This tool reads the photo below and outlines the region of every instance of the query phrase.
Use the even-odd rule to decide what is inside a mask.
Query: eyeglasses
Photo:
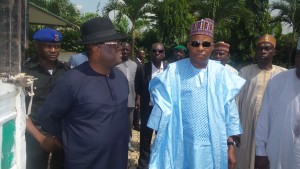
[[[111,41],[107,42],[97,43],[98,44],[102,44],[109,45],[117,49],[117,48],[121,46],[121,42],[119,41]]]
[[[156,49],[154,49],[150,50],[154,53],[158,53],[156,52],[160,53],[164,53],[164,50]]]
[[[199,47],[201,45],[205,48],[207,48],[211,46],[212,44],[213,46],[213,43],[205,41],[202,42],[202,43],[199,41],[194,41],[190,42],[190,45],[194,47]]]

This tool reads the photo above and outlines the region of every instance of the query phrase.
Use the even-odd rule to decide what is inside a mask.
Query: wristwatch
[[[233,145],[231,146],[235,147],[238,147],[236,143],[237,142],[231,141],[233,142],[227,142],[227,146]]]

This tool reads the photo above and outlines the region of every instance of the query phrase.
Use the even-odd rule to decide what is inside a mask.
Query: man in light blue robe
[[[213,49],[213,20],[206,18],[193,24],[191,28],[190,37],[188,46],[190,53],[190,58],[184,59],[174,63],[170,64],[164,72],[150,81],[149,88],[154,106],[148,122],[148,127],[152,128],[158,132],[152,146],[149,169],[200,169],[205,168],[218,169],[229,168],[233,169],[236,163],[233,136],[241,134],[242,130],[240,126],[239,116],[236,105],[235,98],[245,81],[237,75],[229,71],[222,65],[209,59]]]

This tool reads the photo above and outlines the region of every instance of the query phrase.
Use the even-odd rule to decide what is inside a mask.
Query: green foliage
[[[114,22],[117,32],[127,35],[133,51],[143,48],[147,55],[152,44],[159,41],[164,43],[168,54],[176,44],[181,44],[185,45],[188,39],[188,35],[190,26],[194,21],[203,18],[212,18],[215,22],[215,30],[214,41],[225,41],[231,45],[230,51],[231,55],[229,63],[238,68],[251,63],[254,56],[255,43],[260,36],[267,33],[275,36],[277,40],[277,53],[273,63],[281,65],[293,59],[293,52],[295,51],[296,37],[299,36],[300,20],[300,0],[282,0],[274,2],[269,6],[268,0],[163,0],[125,0],[121,1],[111,0],[104,8],[103,15],[108,16],[109,12],[115,11],[114,13],[116,18]],[[80,14],[79,12],[69,0],[29,0],[36,4],[75,24],[80,25],[84,22],[92,18],[99,16],[98,13],[90,13]],[[80,30],[69,28],[57,28],[63,33],[63,40],[62,49],[80,52],[83,48],[73,42],[80,39]],[[282,30],[281,21],[293,27],[294,32],[287,35],[282,35]],[[41,26],[30,26],[30,38],[35,30],[41,28]],[[269,9],[274,10],[276,9],[280,11],[275,17],[271,17]]]
[[[99,16],[99,14],[97,13],[93,13],[89,12],[81,15],[79,11],[76,8],[74,4],[73,4],[68,0],[31,0],[29,1],[48,11],[68,21],[78,25],[80,26],[83,23],[91,19]],[[60,31],[63,37],[62,46],[61,44],[61,49],[65,51],[82,52],[83,48],[82,45],[80,45],[76,43],[81,37],[80,30],[76,28],[65,28],[52,26],[51,28],[56,29]],[[42,25],[30,25],[29,28],[29,39],[31,39],[35,31],[36,31],[46,26]],[[35,56],[34,44],[30,43],[28,48],[26,52],[31,57]]]
[[[290,42],[287,44],[290,44],[290,48],[287,56],[286,63],[287,63],[286,66],[288,69],[290,66],[291,61],[293,52],[295,50],[294,48],[296,43],[295,42],[296,38],[296,34],[299,30],[300,26],[300,15],[299,17],[300,11],[300,1],[298,0],[281,0],[278,2],[273,2],[271,5],[271,10],[277,10],[278,12],[278,14],[272,18],[271,22],[282,22],[286,24],[293,28],[293,32],[290,35]]]
[[[121,22],[122,16],[126,16],[130,22],[131,26],[130,35],[131,41],[132,51],[136,48],[135,43],[138,28],[137,26],[137,22],[146,18],[147,18],[146,13],[150,12],[150,8],[148,4],[150,0],[123,0],[123,2],[111,0],[110,1],[104,8],[103,14],[104,16],[108,16],[109,12],[115,11],[116,17],[117,23]],[[133,58],[134,53],[132,52],[132,56],[131,57]]]
[[[130,34],[129,23],[125,16],[122,16],[120,20],[121,21],[116,21],[116,20],[113,22],[116,30],[118,32],[121,34],[125,34],[126,35]]]
[[[165,0],[161,2],[159,1],[154,1],[154,6],[153,10],[156,15],[155,16],[157,17],[154,17],[155,21],[154,27],[156,27],[160,38],[164,44],[166,48],[171,48],[179,44],[184,44],[187,42],[188,38],[188,34],[190,26],[194,21],[194,19],[190,12],[190,8],[188,0]]]

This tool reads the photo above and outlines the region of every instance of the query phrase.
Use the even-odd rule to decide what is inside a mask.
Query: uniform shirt
[[[49,93],[51,93],[55,85],[58,78],[63,75],[66,71],[70,69],[67,65],[59,61],[57,61],[56,67],[52,70],[52,74],[47,70],[40,65],[37,59],[32,59],[28,61],[27,61],[24,66],[22,72],[27,73],[25,74],[33,76],[38,79],[33,82],[34,88],[34,93],[30,115],[30,117],[35,125],[37,123],[36,119],[36,115],[38,110],[42,105],[46,99]],[[26,106],[28,106],[30,100],[30,96],[26,96]]]

